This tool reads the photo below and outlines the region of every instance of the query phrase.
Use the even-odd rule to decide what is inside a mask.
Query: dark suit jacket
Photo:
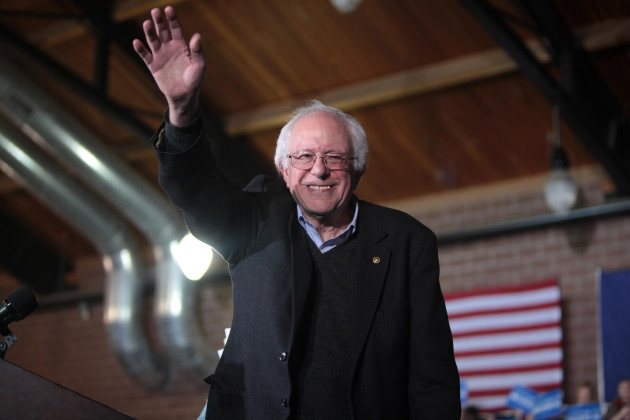
[[[207,410],[208,419],[285,419],[290,417],[292,384],[290,370],[292,350],[313,269],[305,237],[297,220],[295,203],[284,185],[274,178],[258,178],[244,191],[227,181],[216,167],[207,142],[200,133],[194,145],[180,153],[158,152],[160,164],[160,183],[175,205],[182,209],[191,233],[216,248],[229,263],[233,286],[234,316],[229,338],[215,373],[205,380],[211,385]],[[421,223],[402,212],[360,201],[356,237],[361,245],[360,264],[356,267],[363,285],[354,306],[359,309],[352,316],[353,346],[347,349],[353,368],[347,379],[347,400],[355,419],[419,419],[456,420],[460,418],[459,380],[453,354],[452,339],[439,282],[439,268],[435,235]]]

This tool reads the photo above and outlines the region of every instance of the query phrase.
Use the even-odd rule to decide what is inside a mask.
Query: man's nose
[[[311,173],[319,177],[321,177],[328,173],[328,169],[325,164],[325,157],[323,156],[317,156],[314,163],[312,168],[311,169]]]

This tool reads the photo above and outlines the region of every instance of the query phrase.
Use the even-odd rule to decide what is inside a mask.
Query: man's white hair
[[[288,158],[291,130],[296,121],[309,114],[316,112],[326,112],[335,116],[344,122],[348,131],[355,159],[353,162],[354,173],[364,174],[367,164],[366,156],[368,151],[368,146],[365,132],[360,123],[353,117],[336,108],[330,107],[323,104],[317,100],[311,100],[304,106],[295,109],[292,117],[284,126],[281,130],[277,140],[274,162],[279,173],[281,168],[286,168],[288,165]]]

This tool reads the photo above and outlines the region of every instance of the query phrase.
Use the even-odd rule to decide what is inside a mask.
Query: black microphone
[[[6,335],[7,328],[8,324],[14,321],[18,321],[23,319],[35,310],[38,306],[35,295],[33,293],[27,286],[23,286],[9,295],[4,301],[4,305],[0,309],[0,333]]]

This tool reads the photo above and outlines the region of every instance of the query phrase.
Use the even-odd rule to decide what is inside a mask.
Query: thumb
[[[202,56],[201,35],[199,33],[195,33],[191,38],[189,44],[189,48],[191,52],[192,57],[198,60],[199,56]]]

